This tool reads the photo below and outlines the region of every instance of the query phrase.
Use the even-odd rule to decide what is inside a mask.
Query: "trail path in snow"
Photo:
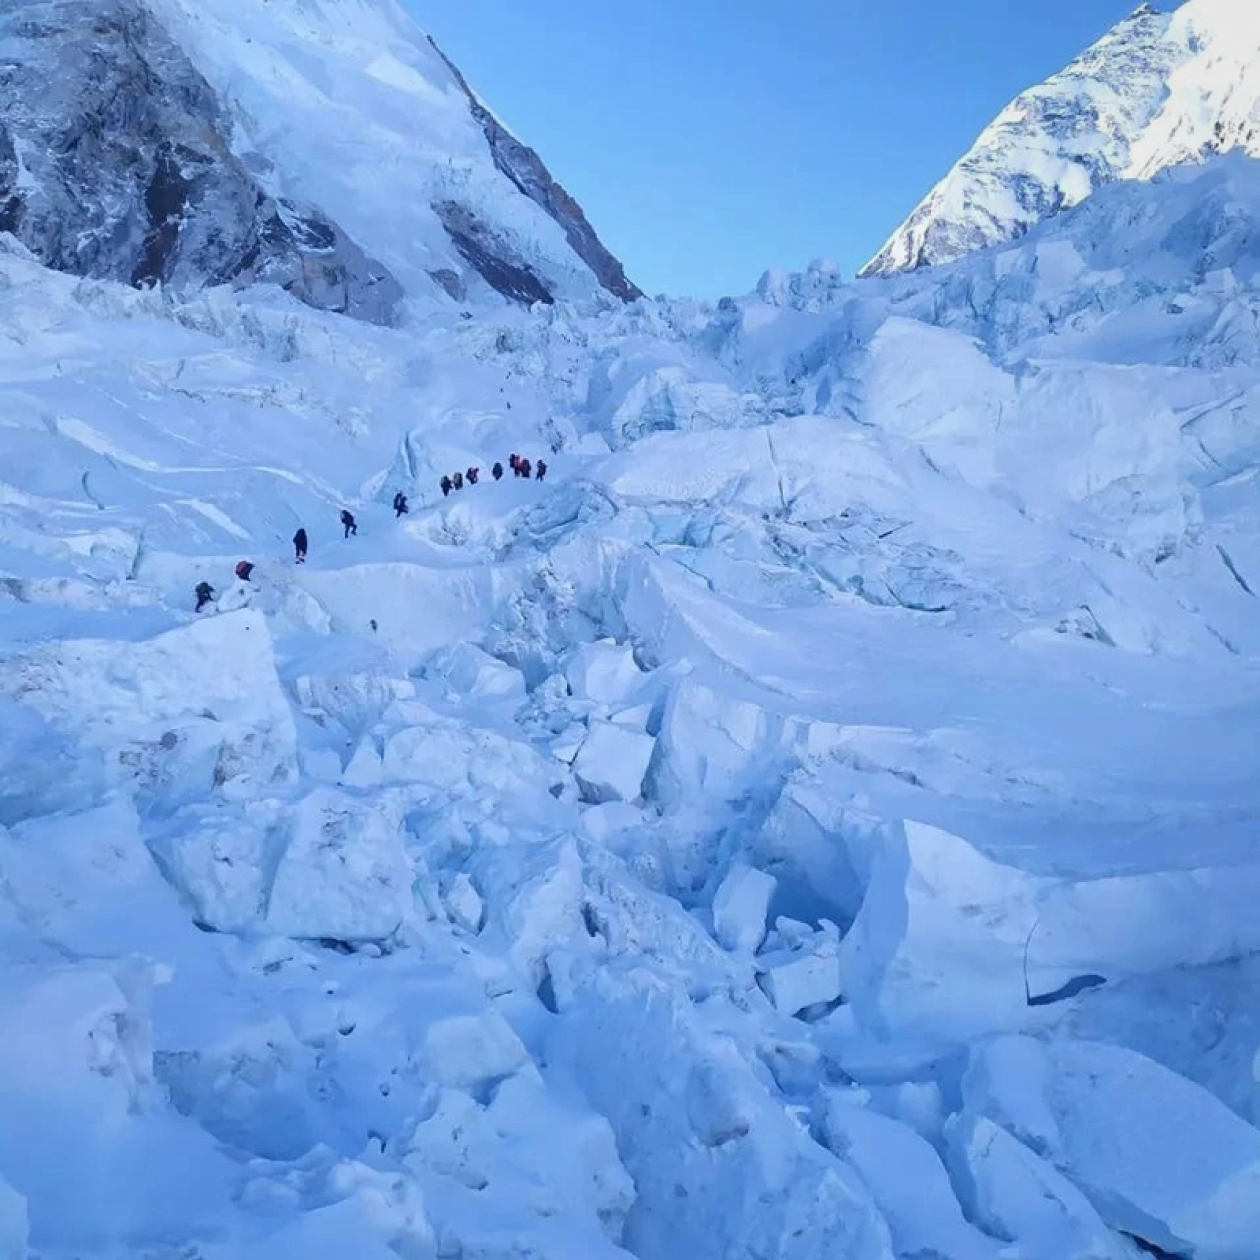
[[[0,355],[12,392],[0,438],[0,938],[7,1040],[0,1062],[0,1202],[1,1242],[23,1235],[41,1257],[410,1257],[771,1255],[789,1260],[1086,1255],[1134,1260],[1126,1230],[1166,1249],[1245,1260],[1257,1167],[1256,1012],[1255,736],[1260,703],[1254,599],[1230,574],[1260,567],[1251,482],[1196,491],[1201,465],[1175,435],[1196,414],[1223,464],[1245,477],[1257,458],[1254,372],[1053,363],[1005,372],[968,332],[895,314],[926,299],[909,286],[806,311],[750,299],[735,314],[679,308],[505,316],[501,327],[419,322],[406,333],[349,325],[259,293],[175,299],[89,289],[4,254],[3,321],[23,336]],[[1213,1153],[1197,1197],[1168,1199],[1146,1116],[1168,1106],[1186,1149]],[[546,483],[488,479],[512,449],[550,464]],[[473,463],[484,481],[442,500],[438,477]],[[800,412],[767,420],[791,371]],[[308,564],[295,566],[289,540],[300,523],[311,534]],[[217,587],[214,610],[192,614],[197,581]],[[858,353],[834,325],[872,327]],[[359,536],[341,538],[340,507],[356,512]],[[1093,1122],[1094,1081],[1115,1089]],[[249,584],[230,577],[242,556],[258,565]],[[1203,393],[1236,399],[1208,420]]]

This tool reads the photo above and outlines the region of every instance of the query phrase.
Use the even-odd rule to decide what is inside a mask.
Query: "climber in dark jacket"
[[[518,474],[527,480],[531,478],[531,462],[527,457],[518,461]]]
[[[293,544],[295,548],[295,562],[301,564],[305,562],[308,548],[308,539],[307,534],[304,528],[300,527],[296,532],[293,538]]]
[[[444,474],[440,481],[440,486],[444,497],[448,497],[453,487],[452,479]]]
[[[209,603],[214,599],[214,589],[208,582],[202,581],[196,585],[195,592],[197,598],[196,611],[199,612]]]
[[[462,489],[464,485],[464,480],[462,472],[456,472],[453,477],[453,485],[456,490]]]
[[[480,471],[479,466],[473,466],[468,469],[466,475],[467,480],[469,485],[474,485],[478,484]]]
[[[519,476],[519,458],[517,454],[511,453],[509,460],[509,465],[514,474]]]
[[[340,516],[340,520],[344,528],[344,538],[349,538],[352,534],[357,535],[357,524],[353,515],[348,510],[342,509]]]
[[[536,469],[536,480],[540,482],[544,480],[547,469],[546,462],[540,459],[538,462]]]
[[[496,461],[492,467],[492,475],[494,480],[497,481],[502,478],[504,471],[503,466],[501,462]]]
[[[393,507],[397,518],[404,514],[409,513],[407,497],[401,492],[397,492],[394,497],[393,502]]]

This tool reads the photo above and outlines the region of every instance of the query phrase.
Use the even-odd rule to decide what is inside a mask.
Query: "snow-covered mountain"
[[[463,303],[491,290],[522,303],[588,295],[600,287],[625,300],[638,293],[535,153],[519,143],[477,102],[461,77],[391,0],[269,0],[265,5],[223,0],[34,0],[0,12],[0,224],[50,266],[82,275],[141,284],[277,283],[311,305],[385,323],[395,318],[401,297],[443,294]]]
[[[345,170],[360,125],[379,157],[404,114],[354,76],[404,77],[384,55],[402,35],[389,5],[258,4],[258,41],[232,36],[227,0],[152,6],[161,29],[231,117],[232,152],[189,195],[234,233],[248,178],[277,206],[313,207],[407,291],[398,323],[346,318],[272,285],[130,284],[49,268],[28,240],[0,233],[0,1257],[24,1260],[910,1260],[1254,1259],[1260,1231],[1260,856],[1260,617],[1260,165],[1240,154],[1108,186],[1014,241],[935,269],[850,285],[822,264],[722,303],[611,300],[576,262],[571,297],[529,308],[470,291],[467,307],[415,297],[428,282],[403,245],[435,222],[371,182],[360,208]],[[477,152],[478,221],[519,221],[558,269],[576,246],[518,186],[565,204],[453,79],[418,115]],[[193,137],[170,72],[135,124]],[[544,480],[490,474],[512,451],[550,466]],[[234,245],[228,232],[177,240],[175,262]],[[444,497],[440,476],[476,465],[481,481]],[[58,185],[14,140],[22,180]],[[38,94],[22,116],[49,127],[57,112]],[[355,108],[321,123],[314,92]]]
[[[1036,223],[1086,199],[1095,189],[1118,179],[1149,179],[1168,167],[1236,149],[1260,155],[1260,7],[1235,0],[1190,0],[1170,14],[1145,4],[1059,73],[1020,95],[1002,112],[866,266],[862,275],[885,275],[951,261],[971,252],[1018,238]]]

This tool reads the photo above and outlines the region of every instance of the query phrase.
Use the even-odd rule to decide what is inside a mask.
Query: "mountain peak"
[[[1170,13],[1146,2],[1055,75],[1012,100],[860,274],[885,275],[951,261],[976,250],[1018,238],[1043,219],[1081,202],[1100,186],[1118,179],[1149,178],[1167,167],[1236,148],[1260,153],[1260,11],[1232,0],[1192,0]]]
[[[263,6],[228,0],[31,0],[0,15],[10,66],[0,81],[0,230],[10,231],[45,264],[65,272],[141,285],[279,284],[306,304],[379,322],[392,322],[404,297],[532,303],[590,296],[602,289],[626,301],[640,296],[571,197],[556,183],[536,153],[512,137],[477,99],[464,79],[393,0],[275,0]]]

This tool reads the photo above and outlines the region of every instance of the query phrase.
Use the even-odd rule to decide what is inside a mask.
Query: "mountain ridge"
[[[882,276],[952,261],[968,253],[1017,238],[1038,222],[1081,202],[1100,186],[1121,179],[1148,179],[1169,166],[1237,148],[1260,154],[1260,22],[1242,6],[1215,0],[1190,0],[1172,11],[1144,3],[1053,76],[1023,92],[1008,104],[861,270],[863,277]],[[1230,119],[1214,131],[1203,118]]]
[[[574,201],[551,175],[537,153],[511,135],[480,103],[461,73],[392,0],[349,0],[344,5],[276,0],[264,7],[223,0],[35,0],[0,17],[0,222],[50,266],[87,277],[172,285],[276,283],[308,305],[388,324],[398,318],[404,299],[475,304],[497,296],[525,304],[604,293],[627,302],[641,296]]]
[[[483,129],[497,168],[526,196],[544,208],[551,217],[560,223],[574,252],[585,261],[608,292],[626,301],[632,301],[643,296],[642,291],[627,278],[624,267],[608,250],[596,234],[580,205],[553,177],[536,150],[519,140],[481,101],[458,68],[429,34],[429,41],[466,94],[474,117]]]

